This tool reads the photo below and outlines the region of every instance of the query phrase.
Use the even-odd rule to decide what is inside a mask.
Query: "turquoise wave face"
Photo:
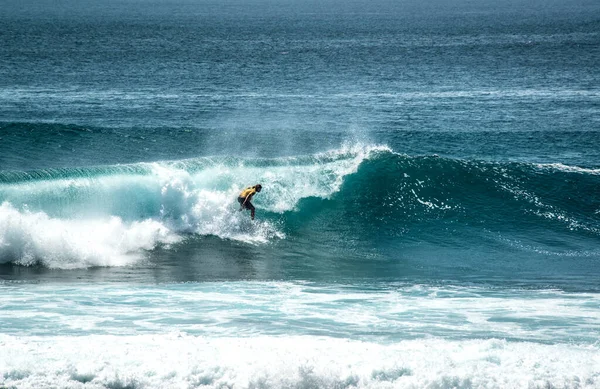
[[[213,250],[226,252],[235,244],[251,245],[261,256],[290,260],[301,252],[308,257],[304,264],[338,274],[382,275],[423,274],[456,274],[465,279],[474,270],[492,280],[497,271],[517,271],[525,276],[544,263],[551,278],[566,270],[581,278],[588,263],[600,254],[592,249],[600,238],[598,214],[600,170],[555,164],[507,163],[397,154],[387,147],[356,144],[323,153],[293,157],[262,159],[218,157],[148,163],[0,173],[1,262],[59,268],[132,265],[150,259],[160,262],[171,252]],[[265,189],[253,199],[258,215],[254,224],[244,212],[238,212],[237,195],[245,186],[260,182]],[[338,261],[350,261],[343,270],[335,270]],[[367,267],[372,259],[378,266]]]

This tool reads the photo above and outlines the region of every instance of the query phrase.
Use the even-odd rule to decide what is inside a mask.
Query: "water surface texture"
[[[600,28],[600,5],[595,1],[506,1],[170,0],[28,1],[4,0],[0,14],[0,342],[0,387],[13,388],[575,388],[600,388]],[[255,196],[256,221],[238,210],[237,194],[246,187],[260,182],[264,190]]]

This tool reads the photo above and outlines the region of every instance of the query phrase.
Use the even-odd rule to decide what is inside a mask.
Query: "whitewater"
[[[560,387],[596,388],[600,383],[597,371],[600,360],[596,334],[600,321],[600,301],[595,294],[572,294],[556,291],[503,290],[467,287],[437,287],[395,284],[341,285],[289,282],[237,282],[130,287],[111,285],[50,287],[46,285],[4,285],[1,319],[4,323],[0,355],[4,384],[25,388],[50,386],[68,388],[167,387],[349,387],[369,388],[470,387]]]

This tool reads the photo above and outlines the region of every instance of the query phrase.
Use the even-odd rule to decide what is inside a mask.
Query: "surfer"
[[[238,199],[239,204],[240,202],[240,207],[239,211],[242,211],[243,209],[247,209],[251,211],[251,219],[254,220],[255,214],[255,208],[250,201],[256,193],[260,192],[262,188],[261,184],[256,184],[256,185],[249,187],[245,189],[239,194]]]

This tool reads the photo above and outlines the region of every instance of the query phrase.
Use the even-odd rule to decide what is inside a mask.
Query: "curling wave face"
[[[128,265],[140,259],[144,250],[179,242],[189,235],[210,235],[251,243],[262,243],[286,237],[272,217],[252,224],[247,215],[237,212],[236,196],[247,184],[261,182],[267,190],[253,200],[262,213],[278,214],[295,209],[300,200],[307,197],[327,198],[339,190],[346,175],[356,172],[359,165],[374,152],[387,148],[358,145],[311,156],[271,159],[202,158],[189,160],[75,169],[55,169],[27,172],[0,172],[0,262],[12,262],[25,265],[40,263],[45,266],[63,268]]]
[[[258,244],[287,240],[320,244],[324,249],[345,246],[377,247],[380,252],[397,251],[411,242],[425,242],[434,246],[458,247],[485,243],[512,250],[563,256],[597,256],[579,242],[599,239],[598,210],[600,177],[595,168],[548,164],[460,160],[435,156],[410,156],[395,153],[386,146],[354,144],[319,154],[271,159],[218,157],[85,168],[53,169],[26,172],[0,171],[0,262],[63,268],[127,265],[140,260],[145,252],[159,246],[168,248],[191,237],[215,236],[223,239]],[[259,212],[259,221],[252,223],[244,212],[237,212],[236,196],[245,186],[261,182],[265,189],[253,201]],[[536,239],[541,227],[553,241],[551,246]]]

